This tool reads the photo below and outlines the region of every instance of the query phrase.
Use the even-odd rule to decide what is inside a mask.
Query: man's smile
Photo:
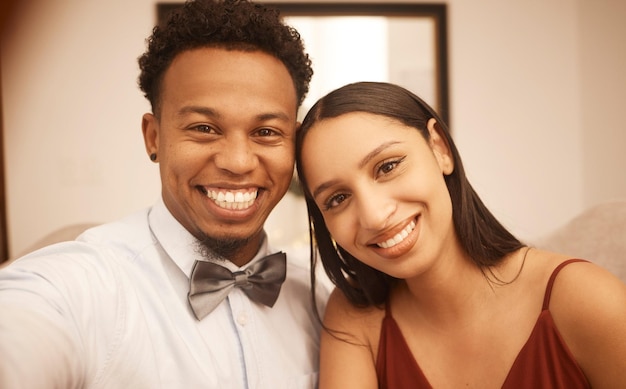
[[[257,197],[258,192],[258,188],[239,190],[230,190],[204,187],[203,189],[209,199],[210,198],[220,208],[232,210],[244,210],[250,208],[254,203]]]

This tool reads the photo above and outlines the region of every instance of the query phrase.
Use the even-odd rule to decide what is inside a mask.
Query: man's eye
[[[196,130],[203,133],[208,133],[213,132],[213,128],[207,125],[198,125],[194,127],[195,129]]]
[[[276,131],[273,130],[268,128],[263,128],[258,130],[257,134],[262,137],[266,137],[276,135]]]

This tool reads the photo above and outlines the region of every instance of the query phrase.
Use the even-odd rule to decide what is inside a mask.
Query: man
[[[77,387],[138,388],[305,388],[316,386],[319,323],[310,302],[308,271],[287,263],[286,281],[283,270],[285,257],[270,250],[263,228],[266,217],[287,191],[293,172],[296,113],[307,91],[312,71],[298,34],[281,22],[278,13],[244,1],[199,1],[187,3],[165,26],[154,30],[145,53],[139,58],[141,73],[138,83],[153,107],[141,123],[149,159],[159,164],[162,183],[162,200],[152,207],[125,219],[88,230],[75,241],[49,246],[16,261],[0,273],[0,388]],[[318,300],[324,301],[327,295],[322,291]]]

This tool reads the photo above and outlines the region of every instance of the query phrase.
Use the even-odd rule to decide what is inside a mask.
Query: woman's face
[[[452,172],[453,164],[447,145],[434,128],[435,120],[427,122],[431,140],[426,141],[419,131],[387,117],[361,112],[355,112],[318,122],[308,131],[302,146],[302,166],[307,185],[323,215],[326,224],[335,241],[355,257],[370,266],[398,278],[411,278],[423,272],[426,266],[448,250],[458,248],[453,228],[451,200],[443,176]]]

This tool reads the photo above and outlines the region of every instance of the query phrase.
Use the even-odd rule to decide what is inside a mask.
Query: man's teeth
[[[207,196],[215,202],[215,204],[222,208],[240,210],[248,208],[253,204],[257,196],[257,191],[249,192],[213,191],[215,190],[207,191]]]
[[[416,225],[415,221],[413,221],[402,230],[402,231],[397,234],[392,238],[385,241],[377,244],[380,248],[389,248],[394,246],[403,241],[415,227]]]

